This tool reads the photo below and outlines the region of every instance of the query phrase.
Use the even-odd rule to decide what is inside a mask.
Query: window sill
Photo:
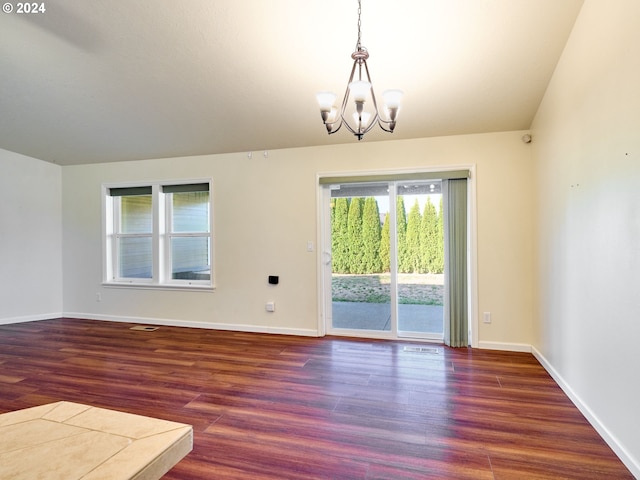
[[[113,288],[149,290],[187,291],[193,291],[214,293],[216,287],[212,285],[184,284],[160,284],[144,283],[122,282],[103,282],[102,286],[109,288]]]

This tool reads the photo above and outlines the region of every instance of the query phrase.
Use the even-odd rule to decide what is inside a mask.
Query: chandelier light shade
[[[361,44],[361,0],[358,0],[358,36],[356,49],[352,54],[353,64],[342,103],[339,109],[334,105],[337,97],[333,92],[320,92],[316,94],[323,122],[329,135],[337,132],[343,125],[360,140],[377,124],[386,132],[392,133],[395,129],[397,117],[403,92],[399,90],[385,90],[382,95],[384,104],[381,112],[379,110],[367,63],[370,54]],[[347,119],[351,113],[352,119]]]

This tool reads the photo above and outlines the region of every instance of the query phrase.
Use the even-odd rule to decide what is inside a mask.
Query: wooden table
[[[191,425],[172,422],[69,402],[59,402],[8,413],[0,415],[0,479],[25,480],[41,479],[46,480],[152,480],[160,478],[192,450],[193,432]]]

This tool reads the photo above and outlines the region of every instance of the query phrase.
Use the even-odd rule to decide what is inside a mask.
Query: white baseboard
[[[512,343],[498,342],[490,342],[478,341],[478,348],[482,349],[495,350],[531,353],[532,346],[528,344]]]
[[[532,353],[550,375],[594,428],[636,478],[640,478],[640,463],[621,445],[616,437],[607,428],[598,417],[570,386],[559,373],[544,356],[533,345],[531,348]]]
[[[309,329],[292,329],[280,327],[262,326],[243,324],[227,324],[169,319],[141,317],[129,317],[88,314],[73,312],[65,312],[62,316],[67,318],[82,319],[128,323],[182,327],[245,332],[275,334],[313,337],[317,337],[319,333],[315,330]]]
[[[24,316],[18,317],[0,318],[0,325],[6,325],[10,324],[23,323],[37,321],[48,320],[62,317],[63,315],[60,311],[55,313],[43,314]]]

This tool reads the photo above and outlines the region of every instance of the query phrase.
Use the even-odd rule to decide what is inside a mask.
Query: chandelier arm
[[[353,129],[346,120],[343,119],[343,120],[342,124],[353,134],[357,136],[359,135],[359,132]]]
[[[373,85],[366,60],[362,60],[363,65],[364,63],[365,70],[369,84],[371,85],[370,90],[373,104],[374,108],[375,116],[370,123],[370,127],[366,130],[369,131],[376,122],[384,121],[378,111],[378,107],[376,97],[374,92]]]
[[[383,124],[390,124],[394,122],[384,120],[379,117],[378,118],[377,122],[379,127],[384,131],[389,133],[393,133],[395,131],[391,129],[390,128],[386,128]]]
[[[334,126],[337,123],[339,123],[338,127],[334,129],[332,128],[330,132],[328,129],[327,133],[330,135],[335,133],[339,131],[343,124],[342,118],[339,122],[334,122],[328,125]]]
[[[349,86],[353,80],[357,64],[358,64],[358,59],[354,60],[354,61],[345,92],[343,99],[340,114],[341,112],[341,116],[343,116],[346,109],[347,104],[350,91],[350,87]]]
[[[371,90],[371,94],[374,106],[375,116],[368,127],[363,133],[366,133],[371,130],[376,123],[384,131],[389,133],[393,133],[395,126],[395,120],[386,120],[379,114],[377,102],[374,91],[372,86]],[[368,80],[371,85],[373,85],[371,80],[370,75],[366,61],[363,61]],[[387,124],[390,127],[386,127]]]
[[[324,126],[328,127],[327,130],[328,134],[332,134],[338,131],[341,127],[343,123],[343,119],[340,115],[336,121],[332,122],[324,122]],[[335,125],[338,124],[338,127],[334,129],[333,126]]]
[[[359,130],[352,128],[347,119],[343,115],[342,122],[351,133],[358,137],[359,140],[368,132],[376,125],[379,119],[379,116],[376,111],[373,119],[370,121],[368,126],[364,130],[360,132]],[[385,130],[388,131],[390,130]]]
[[[359,62],[360,68],[364,65],[367,80],[370,86],[370,92],[372,99],[374,109],[373,112],[373,118],[369,122],[368,126],[359,134],[359,138],[370,131],[378,122],[379,124],[380,116],[378,110],[375,94],[373,89],[373,85],[366,60],[366,58],[362,58]]]
[[[345,117],[345,113],[348,103],[349,96],[350,90],[349,86],[353,80],[357,65],[359,64],[359,60],[355,58],[353,64],[343,99],[341,108],[340,113],[341,125],[344,124],[349,131],[355,135],[358,135],[358,132],[352,128],[348,121]]]
[[[371,120],[370,121],[368,126],[363,130],[362,135],[363,135],[367,133],[377,124],[378,124],[379,116],[377,113],[373,116],[375,117]]]
[[[324,122],[325,126],[332,128],[327,130],[329,135],[337,132],[341,128],[343,124],[346,124],[348,129],[353,133],[355,133],[348,124],[344,116],[348,100],[349,94],[349,85],[353,78],[358,60],[355,60],[352,68],[345,92],[340,110],[339,115],[336,115],[336,120],[333,122]],[[332,127],[338,123],[338,127],[334,129]]]
[[[364,64],[366,76],[367,76],[367,80],[371,86],[370,90],[372,95],[374,106],[377,112],[377,105],[375,95],[373,89],[373,85],[366,60],[367,59],[363,59],[361,64]]]

